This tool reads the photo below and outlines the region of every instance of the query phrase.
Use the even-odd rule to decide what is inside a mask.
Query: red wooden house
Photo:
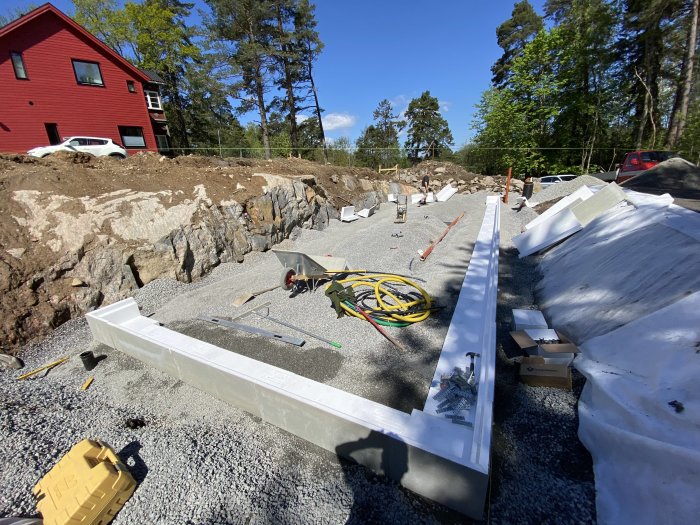
[[[62,138],[78,135],[111,138],[129,151],[164,150],[169,147],[168,130],[158,86],[159,79],[137,68],[48,2],[0,29],[0,151],[23,152],[36,146],[59,143]]]

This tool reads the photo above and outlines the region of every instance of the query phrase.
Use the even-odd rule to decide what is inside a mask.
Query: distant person
[[[421,184],[421,190],[423,194],[423,199],[418,204],[423,205],[427,204],[427,196],[429,192],[430,178],[431,177],[427,174],[423,176]]]

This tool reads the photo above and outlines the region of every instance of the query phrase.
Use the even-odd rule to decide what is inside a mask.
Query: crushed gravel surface
[[[583,186],[599,186],[606,183],[597,178],[587,175],[582,175],[570,181],[562,182],[554,184],[544,189],[537,193],[530,199],[528,199],[528,203],[533,206],[546,202],[554,200],[558,200],[572,193]]]
[[[397,484],[297,438],[123,354],[93,342],[86,322],[81,319],[67,322],[41,343],[26,346],[20,354],[29,370],[69,354],[70,361],[27,381],[15,381],[18,372],[0,368],[0,383],[3,393],[0,415],[0,516],[36,516],[31,487],[78,441],[89,436],[110,443],[128,465],[140,485],[114,520],[114,524],[159,523],[470,523],[466,518],[409,492]],[[237,294],[277,285],[283,269],[272,252],[251,254],[243,264],[223,264],[202,281],[188,285],[167,280],[154,281],[135,294],[142,311],[170,327],[293,370],[342,389],[409,411],[424,401],[484,210],[484,194],[454,197],[445,203],[409,208],[409,223],[394,225],[395,207],[386,203],[374,217],[349,224],[334,223],[324,232],[303,230],[279,248],[346,257],[350,266],[410,275],[445,307],[424,322],[404,329],[389,329],[410,351],[405,355],[389,344],[365,322],[349,318],[337,319],[321,289],[292,297],[278,288],[237,309],[230,304]],[[538,278],[532,257],[520,261],[509,239],[536,215],[529,208],[516,212],[503,205],[498,334],[499,349],[492,456],[492,486],[484,516],[496,523],[588,523],[595,521],[593,480],[589,456],[576,439],[576,400],[583,381],[577,376],[575,392],[525,386],[517,382],[514,365],[508,360],[510,309],[534,306],[533,288]],[[271,315],[342,343],[339,351],[310,338],[302,349],[209,326],[193,319],[201,312],[231,317],[270,300]],[[465,215],[423,264],[417,256],[463,210]],[[87,349],[104,358],[93,372],[85,372],[77,355]],[[251,316],[240,322],[287,333],[291,331]],[[124,425],[128,418],[144,418],[146,426],[134,430]],[[88,391],[78,391],[89,374],[96,378]]]

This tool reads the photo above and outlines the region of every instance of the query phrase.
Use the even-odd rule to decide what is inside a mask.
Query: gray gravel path
[[[109,442],[130,467],[140,485],[115,520],[114,524],[159,523],[464,523],[468,520],[356,465],[347,462],[120,353],[93,343],[84,319],[64,324],[42,343],[27,346],[21,355],[28,370],[68,354],[74,356],[87,349],[106,357],[92,373],[96,380],[86,393],[78,390],[87,376],[77,356],[48,373],[27,381],[15,381],[16,371],[0,370],[0,383],[3,394],[0,415],[0,516],[35,516],[31,488],[73,444],[87,436]],[[201,312],[236,315],[230,300],[240,293],[276,284],[281,267],[272,253],[251,254],[243,265],[222,265],[203,280],[190,286],[162,279],[149,284],[135,295],[142,310],[174,329],[235,347],[332,385],[407,410],[423,402],[483,212],[484,194],[454,197],[447,203],[409,209],[409,224],[393,225],[394,207],[385,204],[374,218],[349,224],[335,223],[325,232],[306,231],[279,247],[348,257],[350,264],[426,278],[425,289],[447,308],[424,323],[391,332],[410,348],[409,356],[401,354],[362,321],[336,318],[321,290],[290,297],[279,289],[256,299],[250,306],[270,300],[271,314],[342,342],[340,351],[309,340],[301,350],[213,329],[191,319]],[[510,364],[500,354],[493,452],[493,484],[488,512],[491,520],[500,523],[589,522],[594,515],[591,465],[575,437],[575,394],[549,389],[532,389],[516,383]],[[533,268],[519,266],[508,240],[527,220],[504,206],[502,221],[503,250],[499,308],[499,355],[504,343],[503,328],[509,308],[532,303]],[[424,263],[418,263],[416,249],[425,249],[462,210],[467,214]],[[125,419],[142,416],[147,426],[134,430],[124,426]],[[250,319],[249,324],[278,329]],[[390,236],[400,230],[403,238]]]

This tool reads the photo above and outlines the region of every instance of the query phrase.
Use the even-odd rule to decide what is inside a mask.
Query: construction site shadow
[[[427,346],[423,335],[416,330],[402,329],[397,335],[392,333],[410,354],[410,359],[401,351],[388,343],[384,345],[385,353],[369,359],[375,370],[370,379],[377,385],[387,385],[382,394],[383,404],[410,414],[413,409],[423,410],[440,355],[444,339],[452,319],[473,248],[473,242],[456,248],[461,252],[465,252],[465,261],[457,264],[451,263],[442,263],[443,279],[447,269],[447,276],[441,289],[430,294],[434,305],[443,307],[432,312],[429,318],[419,324],[441,333],[439,348]]]
[[[142,447],[139,441],[132,441],[117,453],[118,456],[128,467],[138,486],[145,480],[149,469],[138,453]]]
[[[338,445],[335,450],[348,486],[353,490],[353,504],[346,524],[359,524],[388,522],[391,515],[384,498],[376,497],[372,490],[368,490],[367,485],[379,475],[374,472],[382,474],[398,484],[408,470],[408,450],[406,444],[401,441],[372,430],[367,437]],[[372,470],[361,465],[353,458],[353,454],[362,459],[363,463],[368,464]]]

